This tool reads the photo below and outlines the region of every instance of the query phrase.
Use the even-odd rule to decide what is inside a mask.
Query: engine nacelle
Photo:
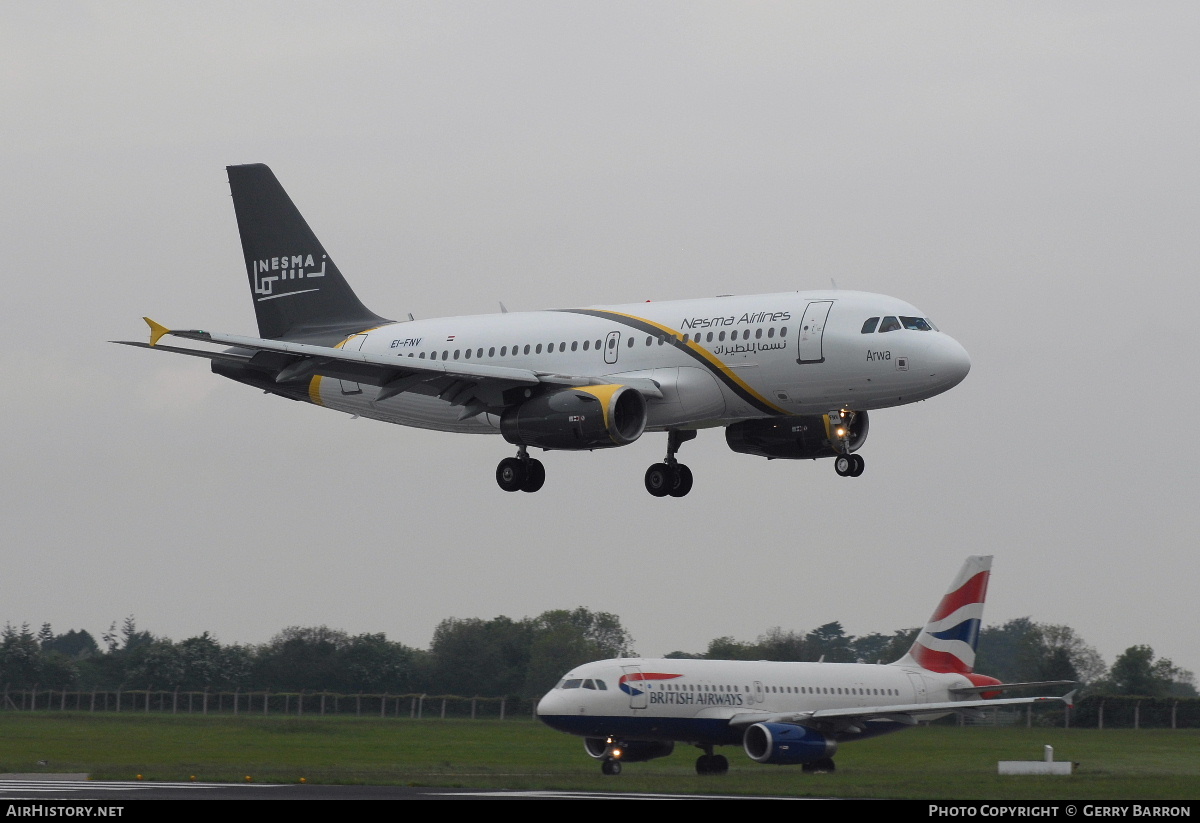
[[[645,429],[647,421],[647,403],[636,389],[621,385],[604,385],[564,389],[534,397],[517,406],[506,409],[500,419],[500,429],[504,439],[513,444],[560,450],[587,450],[627,445],[637,440]]]
[[[584,738],[585,752],[594,759],[604,759],[608,757],[627,763],[643,762],[672,754],[674,747],[674,742],[644,741],[619,741],[609,738]]]
[[[835,448],[834,443],[838,441],[837,428],[848,425],[847,436],[851,452],[856,451],[865,443],[869,427],[869,418],[866,411],[853,412],[849,424],[836,418],[831,421],[829,415],[766,418],[739,422],[726,428],[727,443],[733,451],[776,459],[811,459],[833,457],[843,452],[841,448]]]
[[[802,764],[833,757],[838,746],[836,741],[818,732],[799,725],[779,723],[760,723],[749,726],[744,735],[743,744],[746,754],[754,761],[765,764]]]

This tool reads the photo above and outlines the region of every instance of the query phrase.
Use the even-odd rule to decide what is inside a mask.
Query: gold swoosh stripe
[[[694,341],[683,342],[683,333],[669,327],[641,317],[614,311],[587,309],[561,309],[566,313],[573,313],[613,320],[640,331],[652,334],[658,332],[667,333],[670,343],[702,364],[714,375],[744,400],[767,414],[790,415],[788,411],[777,406],[755,390],[705,348]]]

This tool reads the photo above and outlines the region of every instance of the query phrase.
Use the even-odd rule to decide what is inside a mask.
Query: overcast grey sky
[[[1022,617],[1071,625],[1107,659],[1140,642],[1195,672],[1199,444],[1191,418],[1200,397],[1196,358],[1200,9],[1195,3],[267,3],[9,2],[0,7],[2,233],[10,290],[2,305],[5,424],[0,431],[6,557],[0,584],[0,620],[99,631],[133,613],[142,628],[177,639],[212,630],[223,642],[260,643],[284,626],[326,624],[424,647],[441,618],[519,616],[579,606],[618,613],[643,655],[702,649],[720,634],[750,640],[774,625],[801,631],[837,619],[854,635],[923,623],[966,554],[996,554],[986,622]],[[961,386],[929,402],[873,414],[864,476],[841,480],[827,462],[769,461],[729,452],[720,431],[704,431],[680,453],[697,478],[684,500],[650,498],[641,475],[666,449],[662,434],[604,454],[547,453],[544,491],[510,496],[495,487],[494,464],[513,451],[503,440],[404,429],[274,398],[209,374],[206,362],[106,344],[146,336],[143,313],[170,326],[253,334],[255,328],[224,166],[269,163],[367,305],[384,316],[429,316],[581,305],[840,286],[890,294],[916,304],[970,351],[974,370]]]

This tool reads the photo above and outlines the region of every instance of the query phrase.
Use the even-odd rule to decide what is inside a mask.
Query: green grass
[[[695,749],[680,745],[673,756],[645,763],[627,764],[620,778],[602,777],[597,762],[585,756],[581,742],[528,720],[389,720],[330,717],[248,718],[40,712],[0,714],[0,772],[89,772],[94,778],[163,780],[242,781],[248,774],[257,782],[363,783],[520,789],[617,790],[635,792],[710,793],[945,799],[1200,799],[1200,733],[1193,730],[1091,730],[924,727],[840,747],[837,774],[805,774],[796,767],[758,766],[732,746],[723,750],[732,765],[728,776],[700,778],[694,774]],[[1071,777],[1002,777],[996,774],[997,760],[1040,759],[1044,743],[1055,746],[1056,758],[1081,764]]]

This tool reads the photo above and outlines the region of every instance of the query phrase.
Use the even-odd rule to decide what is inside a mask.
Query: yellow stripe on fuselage
[[[719,370],[724,376],[758,401],[781,415],[787,415],[792,414],[784,409],[775,405],[751,387],[731,369],[702,346],[698,344],[693,340],[689,340],[686,345],[690,351],[694,352],[704,359],[709,365]],[[684,335],[680,332],[656,322],[639,316],[606,310],[600,310],[607,314],[629,318],[654,327],[673,337],[682,344]]]

